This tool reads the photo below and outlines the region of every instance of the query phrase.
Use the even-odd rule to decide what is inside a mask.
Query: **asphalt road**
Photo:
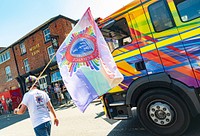
[[[81,113],[75,106],[71,105],[66,106],[66,104],[56,108],[56,112],[58,117],[60,121],[60,125],[57,127],[52,124],[52,136],[153,136],[149,132],[145,130],[143,126],[140,123],[137,117],[136,110],[133,110],[134,119],[129,120],[125,120],[119,121],[111,120],[106,118],[102,109],[102,105],[99,101],[91,104],[85,112],[86,113]],[[28,113],[22,116],[18,115],[9,115],[0,116],[0,136],[34,136],[34,134],[29,117]],[[200,134],[199,123],[200,125],[200,117],[193,119],[193,120],[187,132],[182,136],[199,136]]]
[[[147,131],[146,131],[144,127],[142,126],[137,117],[136,110],[134,110],[133,113],[135,115],[133,119],[129,120],[125,120],[121,121],[118,125],[116,125],[108,135],[109,136],[154,136]],[[199,127],[200,123],[200,117],[195,117],[197,118],[193,118],[190,125],[188,129],[182,136],[200,136],[200,131]]]

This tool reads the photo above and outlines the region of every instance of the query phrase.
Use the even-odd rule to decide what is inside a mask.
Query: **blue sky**
[[[92,14],[94,18],[100,17],[104,18],[127,4],[133,0],[0,0],[0,47],[8,47],[19,39],[38,26],[45,22],[51,18],[56,16],[60,14],[70,18],[76,20],[82,17],[82,16],[88,7],[90,7]]]

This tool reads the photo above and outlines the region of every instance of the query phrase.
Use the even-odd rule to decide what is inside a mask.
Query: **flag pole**
[[[32,86],[31,85],[30,91],[33,87],[38,81],[41,76],[49,65],[52,61],[56,55],[56,54],[57,50],[50,60],[43,70],[40,74],[36,79],[36,80]],[[19,109],[21,107],[21,103],[20,103],[17,108]]]
[[[50,64],[56,55],[57,50],[55,53],[45,67],[37,78],[33,85],[31,86],[30,91],[33,87],[38,81],[41,76]]]

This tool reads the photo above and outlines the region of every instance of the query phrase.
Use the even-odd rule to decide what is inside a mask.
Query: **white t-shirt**
[[[46,92],[36,89],[32,89],[34,90],[31,90],[26,93],[25,94],[22,101],[22,104],[26,105],[28,107],[30,118],[32,122],[32,124],[34,128],[43,123],[51,120],[49,111],[48,110],[47,106],[47,102],[51,100],[50,99]]]
[[[59,87],[55,87],[55,93],[61,93],[61,88]]]

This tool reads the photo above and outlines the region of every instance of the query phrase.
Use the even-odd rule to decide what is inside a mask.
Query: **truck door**
[[[182,38],[179,34],[179,30],[174,17],[178,15],[174,13],[175,8],[173,2],[170,0],[152,0],[143,4],[143,8],[145,12],[145,15],[148,21],[148,24],[150,28],[155,44],[157,50],[163,66],[165,72],[169,74],[172,78],[176,79],[188,85],[188,86],[192,86],[197,87],[198,85],[195,74],[194,73],[190,64],[190,59],[189,61],[188,56],[183,43]]]
[[[144,62],[146,70],[148,75],[162,72],[164,71],[163,66],[161,62],[161,60],[155,44],[156,40],[154,39],[150,29],[148,23],[145,13],[142,6],[141,5],[147,1],[142,2],[138,1],[135,1],[139,3],[132,8],[129,13],[132,26],[131,28],[131,32],[135,35],[136,39],[135,40],[138,44],[139,49],[142,57],[142,61]]]
[[[198,82],[198,85],[200,85],[200,0],[174,0],[174,2],[169,5],[171,5],[170,7],[171,11],[174,11],[173,14],[174,19],[184,47],[188,58],[194,72],[194,74]]]
[[[120,85],[120,89],[123,90],[127,90],[129,85],[130,85],[133,80],[141,76],[147,75],[146,70],[144,64],[143,58],[141,56],[137,41],[134,39],[136,39],[135,35],[132,31],[132,25],[128,13],[124,13],[116,18],[114,17],[105,23],[101,29],[101,31],[107,42],[111,51],[118,68],[123,75],[124,76],[124,80]]]

